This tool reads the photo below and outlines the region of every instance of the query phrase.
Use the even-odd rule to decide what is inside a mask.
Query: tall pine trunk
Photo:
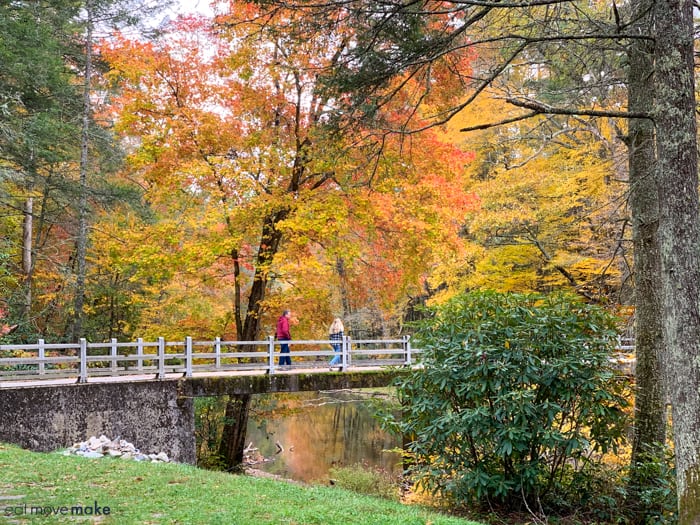
[[[72,341],[76,341],[83,336],[84,299],[85,295],[87,236],[87,220],[88,216],[87,201],[87,178],[89,158],[89,132],[91,105],[92,50],[93,10],[91,0],[87,0],[85,6],[87,15],[85,53],[85,60],[83,96],[83,104],[79,184],[78,223],[78,230],[76,244],[76,281],[74,303],[74,318],[71,336]]]
[[[653,122],[649,119],[630,119],[627,145],[629,149],[629,204],[633,230],[635,292],[636,377],[634,427],[629,494],[630,507],[637,508],[636,523],[644,523],[648,514],[660,515],[662,508],[644,508],[640,504],[639,491],[654,488],[655,480],[645,474],[644,463],[660,460],[665,439],[665,402],[660,360],[663,341],[661,293],[661,263],[658,239],[659,213],[658,192],[655,176],[656,155]],[[653,41],[649,39],[638,39],[631,42],[629,51],[628,102],[629,112],[642,114],[654,105],[654,92],[649,86],[653,76]],[[633,0],[631,8],[635,22],[630,29],[638,36],[649,36],[651,28],[651,0]]]
[[[659,228],[665,349],[664,374],[672,405],[673,427],[680,525],[700,524],[700,246],[696,126],[695,113],[693,0],[656,0],[654,4],[655,34],[655,121],[657,128],[657,173],[660,219]]]
[[[33,220],[33,197],[28,197],[24,203],[23,238],[22,262],[24,277],[25,294],[24,303],[24,318],[25,322],[29,322],[31,316],[33,280]]]

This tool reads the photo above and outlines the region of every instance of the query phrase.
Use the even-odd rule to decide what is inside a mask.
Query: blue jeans
[[[280,355],[279,362],[278,366],[291,365],[291,357],[288,355]],[[280,340],[280,352],[283,354],[289,354],[290,352],[288,343],[282,342],[287,340]]]
[[[331,361],[330,362],[329,366],[336,366],[340,364],[341,362],[341,355],[335,355]],[[339,344],[332,344],[333,349],[336,353],[340,354],[341,350],[341,345]]]

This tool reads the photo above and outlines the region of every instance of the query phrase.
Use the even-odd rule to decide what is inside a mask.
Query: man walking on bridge
[[[276,338],[280,343],[280,350],[281,354],[290,354],[289,345],[286,341],[292,340],[291,339],[289,320],[291,316],[290,310],[284,310],[277,322],[276,333]],[[285,366],[283,365],[291,366],[291,357],[288,355],[280,355],[279,360],[279,366]]]

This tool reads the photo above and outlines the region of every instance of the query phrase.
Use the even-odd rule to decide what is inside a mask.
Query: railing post
[[[274,371],[274,349],[275,341],[274,336],[269,335],[268,338],[268,373],[273,375]]]
[[[185,377],[188,378],[192,377],[193,358],[192,353],[193,350],[192,345],[192,337],[187,335],[185,343],[185,356],[186,362],[185,373]]]
[[[86,383],[88,378],[87,367],[87,340],[81,337],[79,341],[80,345],[79,381],[78,379],[78,383]]]
[[[165,341],[163,337],[158,337],[158,364],[157,379],[165,379]]]
[[[39,359],[38,368],[39,375],[44,375],[45,371],[45,365],[44,361],[45,357],[45,339],[38,339],[38,355]]]
[[[221,341],[220,337],[216,337],[215,340],[215,355],[216,353],[215,362],[215,367],[218,371],[221,367]]]
[[[142,372],[143,368],[143,338],[138,337],[140,338],[137,338],[137,370]]]
[[[346,371],[351,364],[351,353],[352,345],[350,336],[344,336],[343,340],[342,353],[342,371]]]
[[[340,371],[345,371],[346,367],[347,357],[347,342],[348,336],[343,336],[341,342],[341,363]]]
[[[117,361],[116,359],[118,350],[117,347],[117,338],[111,338],[111,348],[110,352],[111,358],[111,370],[113,375],[117,375]]]
[[[411,344],[410,340],[410,336],[406,335],[404,336],[403,337],[403,342],[405,354],[405,366],[412,366]]]

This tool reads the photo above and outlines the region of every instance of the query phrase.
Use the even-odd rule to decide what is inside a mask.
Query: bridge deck
[[[288,375],[344,373],[371,371],[381,371],[398,364],[380,364],[372,366],[348,366],[343,371],[329,370],[328,365],[308,367],[304,365],[293,366],[288,369],[277,369],[274,375]],[[161,377],[154,373],[144,374],[136,374],[113,376],[91,376],[81,383],[93,384],[140,382],[159,380],[179,380],[186,376],[182,371],[177,372],[167,372]],[[0,380],[0,389],[11,388],[29,388],[47,386],[60,386],[80,383],[78,378],[74,376],[48,379],[27,378],[23,379],[6,379]],[[254,369],[242,370],[230,369],[232,370],[208,371],[195,371],[188,377],[193,379],[202,378],[222,378],[260,376],[270,375],[264,370]]]

